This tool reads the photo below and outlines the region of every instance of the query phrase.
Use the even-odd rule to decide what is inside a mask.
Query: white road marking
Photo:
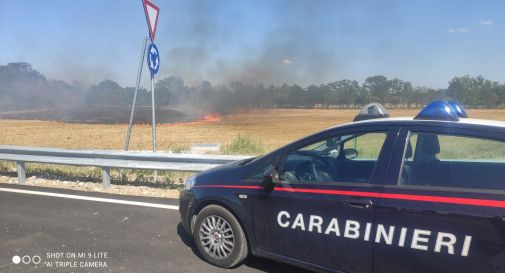
[[[91,201],[101,202],[122,204],[147,207],[160,208],[174,210],[178,210],[179,208],[178,206],[153,203],[134,201],[123,200],[117,199],[103,198],[86,196],[66,194],[57,193],[40,191],[24,190],[18,189],[4,188],[0,188],[0,192],[7,192],[27,194],[56,197],[62,198],[82,200]]]

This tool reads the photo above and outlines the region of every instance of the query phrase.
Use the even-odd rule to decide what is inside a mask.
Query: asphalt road
[[[207,273],[218,272],[306,272],[300,269],[260,258],[248,258],[242,266],[231,270],[224,270],[205,263],[197,255],[190,237],[183,230],[179,223],[178,210],[82,200],[0,191],[0,272],[6,273],[23,272],[125,272],[129,273],[156,272],[203,272]],[[25,186],[7,185],[1,184],[0,188],[5,188],[73,194],[171,205],[177,205],[177,200],[154,198],[131,197],[94,193],[90,193]]]

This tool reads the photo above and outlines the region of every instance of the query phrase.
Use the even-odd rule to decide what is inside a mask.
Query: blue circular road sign
[[[151,43],[148,48],[148,56],[147,60],[148,66],[152,76],[153,76],[158,72],[159,68],[160,60],[159,56],[159,52],[156,45],[153,43]]]

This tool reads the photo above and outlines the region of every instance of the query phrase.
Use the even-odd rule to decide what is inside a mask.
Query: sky
[[[217,84],[239,80],[250,83],[307,85],[327,83],[342,79],[352,79],[362,82],[366,77],[380,74],[391,78],[395,77],[428,87],[443,88],[453,76],[480,75],[495,81],[505,82],[505,1],[443,1],[433,0],[411,1],[373,0],[367,1],[279,0],[223,1],[214,0],[196,1],[152,0],[161,8],[155,42],[160,50],[161,62],[157,79],[169,76],[180,76],[187,84],[197,84],[204,80]],[[144,37],[149,34],[141,0],[44,0],[0,0],[0,65],[23,61],[29,63],[48,78],[89,85],[109,78],[125,86],[134,86]],[[147,86],[149,75],[144,64],[143,85]]]

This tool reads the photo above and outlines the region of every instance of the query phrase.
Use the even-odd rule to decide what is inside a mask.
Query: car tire
[[[216,205],[209,205],[201,210],[196,219],[193,231],[193,237],[199,253],[204,260],[213,265],[224,268],[232,268],[240,264],[248,256],[248,250],[246,236],[241,226],[233,214],[223,207]]]

